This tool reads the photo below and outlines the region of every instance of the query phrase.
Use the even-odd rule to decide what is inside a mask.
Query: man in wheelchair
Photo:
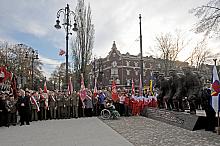
[[[116,119],[120,117],[120,115],[118,111],[116,110],[114,104],[113,106],[113,102],[112,99],[108,99],[106,100],[104,106],[106,108],[101,111],[101,117],[104,119],[110,119],[112,117],[114,119]]]

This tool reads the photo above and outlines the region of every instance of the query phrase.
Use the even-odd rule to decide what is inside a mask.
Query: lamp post
[[[93,67],[93,74],[94,78],[93,79],[93,90],[95,86],[96,74],[96,61],[95,63],[96,60],[94,56]]]
[[[25,57],[25,58],[29,58],[30,56],[31,62],[31,85],[32,91],[34,86],[33,84],[34,72],[34,67],[33,63],[34,65],[34,60],[37,59],[39,59],[38,55],[38,51],[37,50],[33,50],[32,48],[31,54],[29,57],[29,52],[26,52]]]
[[[71,35],[70,31],[72,27],[71,21],[70,20],[70,16],[73,16],[74,18],[73,31],[77,31],[78,30],[76,20],[76,16],[74,12],[70,10],[68,3],[67,6],[64,8],[60,9],[57,13],[57,17],[56,24],[53,26],[57,29],[61,29],[61,27],[59,23],[60,23],[60,20],[59,19],[61,14],[63,14],[64,20],[63,19],[63,24],[62,24],[64,27],[66,34],[66,82],[65,82],[67,86],[68,82],[68,45],[69,35]]]
[[[142,34],[141,21],[141,14],[139,14],[139,18],[140,22],[139,21],[140,29],[140,67],[141,81],[142,87],[143,85],[143,59],[142,46]]]

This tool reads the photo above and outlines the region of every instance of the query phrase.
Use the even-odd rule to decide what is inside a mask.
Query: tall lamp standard
[[[31,60],[31,87],[33,91],[34,86],[33,82],[34,74],[34,61],[35,59],[39,59],[38,55],[38,51],[37,50],[33,50],[32,48],[31,55],[29,56],[29,53],[27,52],[26,51],[25,58],[29,58],[30,57]]]
[[[68,83],[68,45],[69,35],[72,35],[72,33],[70,33],[72,26],[70,18],[71,15],[74,18],[73,31],[77,31],[78,30],[76,20],[76,14],[72,11],[70,9],[68,3],[67,6],[64,8],[60,9],[57,13],[57,17],[56,24],[53,26],[57,29],[61,29],[60,22],[60,20],[59,19],[61,14],[63,14],[64,20],[63,19],[63,24],[62,24],[64,27],[66,34],[66,80],[65,85],[69,84]]]
[[[142,46],[142,34],[141,21],[141,14],[139,14],[139,18],[140,22],[139,21],[140,29],[140,67],[141,81],[143,87],[143,59]]]

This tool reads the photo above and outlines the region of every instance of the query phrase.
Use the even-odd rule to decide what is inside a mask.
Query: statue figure
[[[200,81],[198,77],[199,76],[195,74],[190,71],[190,68],[186,68],[184,69],[183,69],[185,76],[185,83],[186,93],[187,93],[186,95],[188,98],[190,109],[190,113],[192,114],[196,114],[196,111],[197,103],[196,103],[199,99],[199,93],[201,89],[201,86]]]

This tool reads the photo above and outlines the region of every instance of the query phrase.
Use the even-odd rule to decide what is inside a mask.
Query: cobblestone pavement
[[[112,128],[136,146],[220,146],[220,135],[216,135],[218,134],[212,132],[208,132],[204,130],[191,131],[187,130],[174,126],[161,122],[150,119],[145,117],[138,116],[136,117],[122,117],[118,120],[103,120],[103,122],[110,126]]]

